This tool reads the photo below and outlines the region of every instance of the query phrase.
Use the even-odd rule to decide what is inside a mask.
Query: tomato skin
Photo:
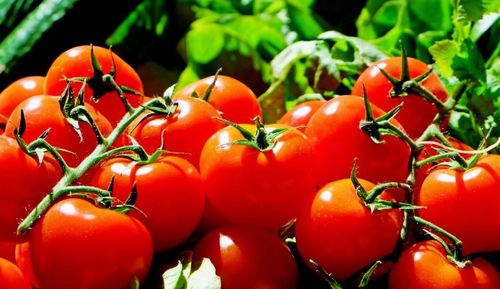
[[[50,66],[45,79],[45,94],[54,95],[61,95],[65,89],[67,84],[64,78],[85,77],[93,77],[93,70],[91,62],[91,45],[73,47],[59,55]],[[94,53],[104,73],[109,73],[114,59],[116,72],[114,81],[118,84],[137,91],[142,94],[144,93],[142,82],[135,70],[121,58],[113,52],[112,57],[109,49],[93,46]],[[92,100],[93,91],[88,84],[85,90],[85,101],[91,104],[110,121],[114,127],[126,112],[125,108],[120,99],[117,92],[113,91],[106,93],[96,102]],[[142,100],[142,96],[128,93],[124,93],[125,97],[133,107],[138,107]],[[74,81],[71,85],[76,95],[79,91],[82,84]]]
[[[294,107],[283,115],[277,122],[278,123],[288,125],[296,128],[303,132],[304,132],[308,122],[312,116],[322,105],[326,103],[326,101],[318,100],[314,100],[312,101],[308,101],[300,104]]]
[[[146,214],[145,224],[151,232],[156,252],[163,251],[174,248],[186,240],[195,229],[201,218],[205,200],[205,196],[202,190],[200,177],[196,168],[186,160],[175,156],[163,156],[152,163],[142,165],[129,159],[119,157],[107,160],[100,167],[94,176],[90,184],[104,189],[108,187],[114,176],[113,195],[123,202],[127,199],[135,182],[138,196],[136,207]]]
[[[489,289],[500,288],[500,276],[497,270],[489,263],[481,258],[476,258],[472,260],[472,264],[462,269],[461,269],[448,261],[443,247],[435,241],[424,241],[419,243],[414,244],[403,252],[389,276],[389,289]]]
[[[401,76],[401,57],[393,57],[376,62],[366,69],[358,78],[352,90],[353,95],[363,96],[363,84],[370,101],[386,112],[403,102],[402,110],[394,117],[404,128],[411,138],[418,138],[433,120],[438,111],[437,107],[416,94],[409,93],[405,96],[392,98],[390,92],[392,88],[392,83],[379,71],[382,69],[398,80]],[[432,93],[441,101],[444,101],[449,97],[439,77],[433,72],[420,84]],[[408,57],[408,65],[410,78],[414,78],[423,74],[429,70],[427,64],[417,59]]]
[[[15,261],[17,265],[27,280],[28,279],[35,288],[39,288],[38,283],[35,278],[33,274],[31,259],[29,242],[28,241],[19,243],[15,246]]]
[[[307,125],[305,133],[313,145],[314,163],[312,167],[318,180],[320,187],[332,181],[349,177],[355,159],[357,159],[358,168],[357,173],[358,177],[376,183],[396,181],[402,182],[406,180],[408,173],[408,165],[410,158],[410,148],[404,141],[394,136],[382,136],[383,144],[377,144],[364,132],[359,127],[360,121],[365,120],[364,100],[360,97],[348,95],[343,95],[328,101],[313,115]],[[383,111],[374,105],[371,106],[375,118],[382,115]],[[400,126],[394,120],[393,125]]]
[[[339,281],[344,281],[360,270],[372,264],[393,251],[399,237],[399,233],[402,227],[403,219],[402,212],[397,209],[378,211],[371,213],[358,196],[350,179],[342,179],[328,184],[319,190],[313,200],[308,204],[297,218],[295,229],[297,245],[300,253],[304,260],[313,260]],[[361,184],[367,191],[374,187],[373,183],[360,179]],[[381,199],[392,200],[389,194],[383,193]]]
[[[16,243],[12,242],[0,242],[0,258],[2,258],[8,260],[12,262],[15,262],[15,251]]]
[[[270,231],[255,228],[245,227],[221,227],[205,235],[199,242],[194,250],[194,259],[198,258],[205,257],[210,259],[216,269],[216,273],[221,277],[222,288],[227,289],[255,289],[260,288],[289,289],[298,288],[298,271],[293,256],[287,246],[279,239],[277,235]]]
[[[312,146],[302,132],[292,128],[275,138],[276,144],[272,150],[263,152],[248,146],[230,143],[243,139],[241,133],[233,127],[228,126],[214,134],[205,144],[200,159],[200,171],[202,180],[207,196],[207,204],[221,220],[226,220],[232,224],[247,225],[276,229],[295,218],[303,204],[315,192],[315,180],[310,170]],[[265,130],[287,127],[282,125],[268,125]],[[241,125],[251,132],[255,132],[255,125],[248,125]]]
[[[44,94],[43,83],[44,85],[45,77],[41,76],[29,76],[17,80],[13,82],[3,90],[0,94],[0,114],[6,117],[10,116],[15,107],[24,100],[32,96],[37,95]]]
[[[61,170],[55,160],[47,154],[43,162],[39,164],[36,157],[32,157],[25,154],[18,145],[16,140],[2,135],[0,138],[0,174],[2,177],[2,188],[0,191],[0,197],[2,201],[0,203],[0,242],[16,242],[22,239],[22,236],[18,236],[16,232],[20,220],[27,216],[28,212],[34,208],[51,189],[60,178],[62,174]]]
[[[24,141],[28,144],[36,139],[45,131],[49,128],[51,129],[45,141],[54,146],[67,150],[74,153],[59,151],[69,166],[76,166],[87,156],[93,151],[97,144],[96,137],[90,125],[82,121],[79,122],[83,141],[80,141],[78,134],[66,119],[60,110],[59,101],[59,97],[46,95],[37,95],[29,98],[20,103],[14,110],[7,122],[5,133],[7,136],[14,137],[14,130],[19,127],[21,110],[24,112],[26,123],[26,129],[22,137]],[[111,132],[112,128],[108,121],[90,105],[85,105],[89,112],[94,119],[102,134],[106,136]]]
[[[2,285],[2,289],[32,289],[31,285],[16,265],[8,260],[0,258],[0,284]]]
[[[163,149],[177,153],[182,153],[178,155],[184,158],[191,162],[194,166],[198,167],[200,155],[202,149],[205,142],[211,135],[224,126],[224,124],[215,118],[220,116],[213,106],[199,99],[191,97],[179,97],[174,100],[178,105],[175,112],[169,116],[165,116],[158,114],[148,116],[147,114],[143,117],[139,117],[134,123],[130,125],[128,133],[143,146],[146,151],[151,154],[163,145]]]
[[[500,230],[494,220],[500,220],[500,198],[496,198],[500,185],[500,155],[486,155],[474,166],[468,170],[464,171],[448,168],[439,168],[431,172],[424,181],[419,193],[415,197],[415,204],[425,207],[417,211],[421,217],[439,226],[453,234],[463,242],[464,253],[467,254],[500,250]]]
[[[416,171],[414,188],[414,192],[418,192],[422,184],[425,179],[429,174],[440,162],[447,161],[447,158],[436,163],[428,164],[418,168]],[[438,154],[437,147],[429,144],[426,144],[418,156],[416,161],[420,161],[436,155]],[[470,151],[474,149],[459,140],[452,137],[447,137],[451,147],[460,150]],[[460,154],[463,158],[468,159],[472,154]]]
[[[142,223],[134,218],[108,209],[98,208],[89,201],[76,198],[66,198],[53,205],[35,225],[30,234],[29,244],[34,277],[37,281],[40,289],[65,289],[69,288],[78,289],[125,289],[135,277],[142,281],[148,272],[152,257],[152,240],[148,231]]]
[[[215,85],[209,97],[208,102],[218,110],[223,118],[236,123],[253,123],[252,119],[257,116],[262,119],[262,111],[260,105],[256,96],[250,88],[238,80],[229,76],[222,75],[218,75]],[[174,98],[181,97],[191,97],[195,92],[199,97],[203,98],[207,89],[214,81],[215,76],[210,76],[194,82],[185,87],[175,94]]]

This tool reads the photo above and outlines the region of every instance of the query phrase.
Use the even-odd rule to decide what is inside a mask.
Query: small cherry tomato
[[[46,77],[40,76],[28,76],[15,81],[5,88],[0,94],[0,115],[4,115],[5,117],[9,117],[12,112],[17,105],[26,99],[32,96],[44,94],[43,85]]]
[[[357,272],[379,260],[393,251],[398,240],[403,221],[402,212],[396,209],[390,209],[372,212],[357,195],[356,190],[350,179],[343,179],[329,183],[318,191],[311,203],[305,205],[304,209],[297,218],[295,228],[297,245],[301,256],[307,261],[312,260],[339,281],[343,281],[351,277]],[[373,189],[374,184],[364,180],[360,179],[361,185],[367,190]],[[392,200],[391,194],[383,193],[380,198],[387,200]]]
[[[236,79],[228,76],[218,75],[217,79],[214,83],[215,76],[210,76],[194,82],[182,89],[174,95],[174,98],[182,96],[187,97],[191,97],[195,92],[199,97],[204,98],[210,85],[214,84],[213,89],[206,100],[218,110],[223,118],[236,123],[253,123],[252,119],[256,117],[262,118],[262,111],[257,98],[251,89],[243,83]]]
[[[307,124],[312,116],[322,105],[326,103],[326,101],[316,100],[308,101],[300,104],[294,107],[282,116],[277,122],[278,123],[288,125],[293,127],[297,127],[300,131],[304,132]]]
[[[298,270],[293,256],[287,246],[279,239],[277,235],[270,231],[255,228],[235,227],[224,227],[215,230],[209,233],[202,238],[194,249],[194,259],[204,257],[210,259],[216,269],[216,274],[221,277],[222,288],[227,289],[249,289],[262,288],[285,289],[293,289],[298,288]]]
[[[481,258],[474,258],[471,263],[464,268],[460,268],[448,260],[444,249],[437,241],[424,241],[419,243],[414,244],[403,252],[400,257],[389,276],[389,289],[495,289],[500,288],[500,276],[497,270],[489,263]]]
[[[17,266],[8,260],[0,258],[0,284],[2,285],[1,289],[32,289],[32,287],[28,280],[24,277],[22,273]]]
[[[152,256],[152,240],[150,234],[144,225],[136,219],[125,214],[108,209],[97,207],[89,201],[77,198],[66,198],[54,204],[34,226],[30,234],[29,242],[32,268],[35,279],[38,283],[39,289],[122,289],[127,288],[134,282],[144,280],[151,264]]]

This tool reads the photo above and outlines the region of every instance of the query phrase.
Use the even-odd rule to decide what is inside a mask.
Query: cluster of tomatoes
[[[422,62],[407,57],[383,60],[372,65],[359,78],[351,94],[327,100],[308,101],[293,107],[276,124],[263,124],[258,99],[246,85],[230,77],[217,75],[203,79],[177,91],[169,90],[164,97],[145,97],[140,77],[129,65],[108,49],[81,45],[63,53],[52,63],[45,77],[27,77],[13,83],[0,93],[0,120],[3,124],[0,139],[0,174],[3,178],[0,207],[0,282],[2,288],[75,289],[119,289],[134,288],[149,276],[154,255],[188,246],[194,251],[194,258],[209,258],[221,279],[222,288],[298,288],[301,281],[297,260],[331,282],[355,286],[364,272],[372,273],[371,278],[388,275],[388,288],[500,289],[500,275],[496,268],[478,254],[500,251],[500,232],[493,220],[500,220],[500,199],[495,197],[500,187],[500,157],[471,149],[457,140],[445,138],[440,131],[446,128],[446,116],[450,109],[447,94],[438,77]],[[294,255],[279,234],[285,226],[290,243],[295,243]]]

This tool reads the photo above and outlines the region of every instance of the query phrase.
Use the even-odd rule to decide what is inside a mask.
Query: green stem
[[[417,216],[412,216],[411,219],[415,222],[420,224],[432,230],[437,232],[445,237],[450,240],[453,244],[452,256],[451,257],[458,262],[464,262],[463,252],[462,250],[463,248],[462,241],[452,234],[440,227],[428,221]]]
[[[391,188],[400,188],[402,189],[406,192],[412,192],[412,190],[411,186],[406,183],[394,182],[389,182],[387,183],[383,183],[376,186],[368,192],[367,197],[366,195],[365,201],[366,203],[370,203],[374,202],[377,197],[385,190]]]
[[[450,152],[448,153],[440,154],[426,158],[426,159],[416,162],[416,167],[419,168],[428,164],[435,163],[433,162],[439,161],[443,159],[447,159],[451,158],[454,159],[454,157],[458,154],[455,152]]]
[[[55,158],[62,170],[64,174],[69,173],[72,169],[69,167],[64,159],[58,151],[44,139],[38,138],[27,146],[27,151],[29,155],[35,156],[36,154],[35,149],[37,148],[41,148],[45,149]]]
[[[110,156],[109,152],[106,152],[107,150],[134,120],[147,110],[146,106],[154,104],[160,100],[154,99],[144,105],[132,110],[126,114],[107,138],[105,138],[103,143],[97,145],[93,152],[82,161],[79,166],[66,173],[52,189],[50,193],[44,197],[40,203],[36,206],[20,224],[18,227],[18,234],[22,234],[30,229],[36,221],[40,219],[41,215],[47,211],[54,201],[69,193],[67,187],[73,183],[92,167],[98,163],[98,161],[103,159],[103,156]]]
[[[421,150],[421,146],[410,138],[405,132],[398,127],[393,124],[389,121],[382,121],[378,123],[380,127],[381,128],[387,130],[387,133],[383,133],[386,134],[390,134],[394,135],[398,137],[408,144],[412,152],[416,152]]]
[[[108,74],[107,74],[103,76],[103,82],[105,82],[110,83],[115,90],[117,92],[118,92],[119,97],[127,111],[129,113],[133,112],[134,109],[125,98],[124,93],[121,87],[117,84],[112,75]]]

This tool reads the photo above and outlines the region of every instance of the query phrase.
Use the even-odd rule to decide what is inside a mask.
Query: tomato
[[[29,143],[35,140],[45,131],[50,128],[46,141],[55,147],[63,149],[59,152],[70,166],[76,166],[87,156],[93,151],[97,144],[96,137],[90,125],[83,121],[79,121],[80,130],[82,137],[82,141],[77,132],[65,118],[60,109],[58,96],[38,95],[26,99],[15,108],[6,125],[5,134],[12,137],[14,136],[14,130],[19,127],[21,110],[24,112],[26,123],[26,129],[22,137],[25,142]],[[85,105],[90,114],[94,119],[102,134],[106,136],[111,132],[112,128],[108,121],[90,105]]]
[[[389,289],[489,289],[500,288],[500,276],[497,270],[489,263],[481,258],[475,258],[471,264],[462,269],[449,262],[446,255],[445,251],[441,245],[435,241],[426,241],[414,244],[403,252],[389,276]]]
[[[143,280],[148,272],[152,257],[152,239],[146,227],[138,220],[125,214],[103,208],[97,207],[89,201],[77,198],[66,198],[53,205],[35,225],[31,231],[29,241],[31,260],[34,277],[37,281],[40,289],[89,289],[126,289],[135,279]]]
[[[39,288],[38,283],[33,274],[31,259],[29,242],[28,241],[17,244],[15,247],[15,261],[17,265],[27,280],[31,282],[35,288]]]
[[[422,218],[431,222],[459,238],[462,242],[465,254],[500,250],[500,229],[495,220],[500,220],[500,198],[496,198],[500,187],[500,155],[486,155],[475,165],[466,171],[449,168],[440,168],[432,171],[424,181],[419,193],[415,197],[415,204],[424,207],[417,212]]]
[[[280,125],[272,125],[264,127],[267,132],[277,128],[289,129],[275,138],[275,145],[267,151],[262,151],[249,146],[232,143],[243,139],[242,134],[233,127],[229,126],[215,133],[206,143],[201,154],[200,163],[200,171],[203,185],[207,195],[207,204],[219,216],[233,224],[242,224],[268,228],[277,229],[295,217],[306,199],[310,197],[315,191],[315,181],[310,169],[312,148],[310,143],[303,133],[293,128]],[[243,124],[244,128],[253,133],[256,131],[256,126]]]
[[[375,62],[362,73],[358,78],[352,90],[353,95],[363,96],[363,84],[371,102],[387,112],[401,103],[404,103],[401,111],[397,114],[395,118],[404,128],[411,138],[418,138],[433,120],[438,111],[437,107],[416,94],[410,93],[401,97],[391,97],[392,83],[379,71],[382,69],[397,79],[401,78],[402,70],[402,61],[401,57],[393,57]],[[421,82],[421,85],[436,96],[440,101],[444,102],[448,96],[446,91],[438,76],[432,72],[426,79]],[[409,78],[414,78],[423,74],[429,70],[428,65],[420,60],[408,57]]]
[[[227,289],[253,289],[260,288],[289,289],[298,288],[298,271],[293,256],[287,246],[279,239],[277,235],[269,231],[255,228],[235,227],[223,227],[215,230],[209,233],[202,238],[194,249],[194,259],[203,257],[209,258],[216,269],[216,274],[221,277],[222,288]]]
[[[424,165],[416,170],[414,190],[415,192],[419,191],[422,184],[425,179],[429,174],[438,164],[449,160],[450,159],[445,159],[433,163]],[[419,161],[429,158],[438,154],[437,148],[440,147],[429,144],[426,144],[416,159]],[[451,147],[455,149],[469,151],[473,150],[471,147],[460,141],[452,137],[447,137]],[[463,158],[467,159],[472,155],[468,154],[460,154]]]
[[[262,111],[257,98],[251,89],[243,83],[236,79],[228,76],[218,75],[213,89],[208,98],[208,102],[216,108],[220,112],[222,117],[236,123],[253,123],[252,119],[257,116],[262,118]],[[203,98],[210,85],[214,82],[215,76],[210,76],[196,81],[185,87],[175,94],[174,98],[182,96],[187,97],[191,97],[195,92],[199,97]]]
[[[278,123],[287,125],[295,127],[300,130],[304,131],[307,124],[312,116],[325,102],[320,100],[314,100],[312,101],[308,101],[300,104],[294,107],[282,116],[277,122]]]
[[[174,248],[186,240],[194,230],[200,221],[205,201],[205,196],[202,190],[199,173],[195,167],[186,160],[175,156],[163,156],[151,163],[143,164],[121,157],[110,159],[101,164],[90,184],[105,189],[114,177],[113,195],[122,201],[126,200],[132,190],[133,184],[137,185],[138,199],[135,206],[147,216],[145,223],[152,235],[155,251],[163,251]]]
[[[2,285],[2,289],[32,289],[32,286],[24,276],[17,266],[8,260],[0,258],[0,284]]]
[[[0,242],[0,258],[3,258],[13,262],[15,261],[15,251],[16,243],[10,242]]]
[[[52,188],[60,178],[62,174],[61,170],[53,158],[48,155],[45,156],[43,162],[39,163],[36,157],[32,157],[24,153],[18,144],[16,140],[5,136],[0,136],[0,174],[2,177],[2,188],[0,191],[1,198],[0,207],[0,242],[16,242],[20,238],[16,232],[20,220],[27,216],[30,210],[32,210]]]
[[[403,219],[402,212],[396,209],[385,210],[372,212],[357,195],[356,190],[350,179],[343,179],[329,183],[318,191],[312,202],[308,203],[297,218],[295,229],[297,245],[300,253],[304,260],[313,260],[339,281],[344,281],[357,272],[392,252],[399,238],[399,233],[402,227]],[[360,179],[361,184],[367,191],[374,187],[373,183]],[[393,200],[389,194],[383,193],[380,198],[387,200]]]
[[[3,90],[0,94],[0,115],[3,115],[8,118],[16,106],[24,100],[32,96],[44,94],[43,85],[46,77],[40,76],[29,76],[17,80],[13,82]]]
[[[172,115],[167,115],[156,114],[152,115],[146,114],[138,119],[130,125],[128,133],[143,146],[146,151],[151,154],[161,147],[165,150],[177,153],[197,167],[198,167],[201,150],[205,142],[211,135],[224,126],[224,124],[215,118],[220,116],[215,108],[208,103],[196,98],[190,97],[179,97],[173,100],[178,105],[175,111]]]
[[[67,86],[65,78],[86,77],[90,78],[94,76],[94,70],[91,63],[91,46],[87,45],[72,48],[59,55],[50,66],[45,79],[45,94],[56,95],[61,95]],[[100,79],[96,81],[88,81],[85,90],[85,101],[91,104],[110,121],[114,127],[127,112],[119,97],[117,92],[110,87],[94,84],[99,83]],[[94,54],[101,67],[103,73],[110,73],[114,61],[116,74],[114,78],[116,83],[143,94],[143,85],[141,80],[135,70],[120,57],[108,49],[96,46],[93,46]],[[142,100],[142,96],[129,93],[123,94],[132,107],[138,107]],[[80,89],[82,84],[79,82],[74,82],[71,86],[76,94]],[[96,91],[101,93],[103,95],[96,95]],[[93,100],[92,97],[98,97],[98,100]]]
[[[4,116],[0,114],[0,134],[3,134],[5,129],[5,126],[7,122],[7,117]]]
[[[311,168],[315,173],[321,187],[332,181],[349,177],[355,158],[358,163],[358,176],[369,181],[376,183],[396,181],[403,182],[407,179],[410,156],[410,148],[404,141],[394,136],[382,136],[383,144],[376,144],[368,135],[359,128],[360,121],[364,120],[366,116],[363,98],[355,96],[345,95],[330,100],[319,109],[311,118],[305,131],[306,136],[311,140],[313,146],[314,162]],[[372,104],[373,114],[375,118],[382,115],[383,111]],[[395,127],[400,125],[394,121]]]

